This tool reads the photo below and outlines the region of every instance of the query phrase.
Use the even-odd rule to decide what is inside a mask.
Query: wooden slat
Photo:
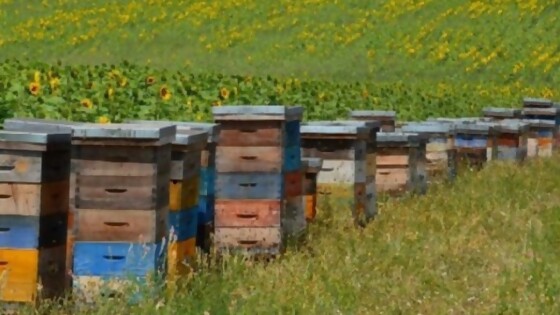
[[[222,123],[218,142],[220,146],[247,146],[251,147],[266,146],[283,146],[283,121],[278,121],[266,120],[264,121],[252,121],[250,124],[242,121],[232,121]]]
[[[280,215],[281,215],[281,200],[224,200],[218,199],[215,204],[215,225],[217,228],[228,227],[280,227],[281,223]]]
[[[281,248],[283,244],[282,235],[280,228],[274,227],[263,227],[257,228],[248,227],[244,228],[215,228],[214,243],[215,247],[220,248],[226,247],[227,248],[233,248],[250,249],[254,248],[269,249]]]
[[[239,147],[227,146],[229,147],[218,146],[216,156],[216,170],[221,173],[236,172],[281,172],[283,165],[283,147],[265,147],[261,146],[257,147]]]
[[[33,216],[48,215],[58,213],[64,213],[68,212],[69,202],[69,180],[60,181],[40,184],[36,183],[27,184],[25,183],[0,183],[0,215],[14,215]]]

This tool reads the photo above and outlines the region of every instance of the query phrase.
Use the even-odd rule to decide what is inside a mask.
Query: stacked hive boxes
[[[524,98],[523,103],[522,118],[530,120],[537,120],[552,121],[555,125],[554,136],[553,149],[560,147],[560,109],[557,104],[552,101],[547,99],[531,98]]]
[[[72,134],[72,126],[80,125],[82,123],[59,120],[38,119],[30,118],[14,118],[4,120],[4,129],[12,131],[31,132],[64,133]],[[66,283],[71,286],[72,278],[72,270],[73,250],[74,236],[73,232],[74,218],[74,211],[75,177],[73,172],[71,170],[70,175],[69,196],[67,233],[66,250],[66,269],[65,273],[66,277]],[[72,148],[71,159],[74,159],[74,151]]]
[[[302,168],[305,173],[303,188],[304,194],[305,195],[304,199],[305,215],[307,222],[310,222],[314,220],[316,216],[317,202],[317,178],[318,174],[321,169],[323,161],[321,158],[302,158]]]
[[[521,109],[507,108],[488,107],[483,109],[483,117],[486,118],[494,120],[515,119],[520,119],[521,117]]]
[[[415,133],[427,136],[426,154],[428,178],[430,182],[440,180],[438,179],[452,180],[455,178],[456,170],[456,156],[453,144],[453,129],[450,124],[421,122],[423,123],[408,123],[402,127],[402,132]]]
[[[417,134],[397,132],[382,132],[377,135],[377,145],[378,149],[377,160],[377,166],[376,189],[378,193],[389,195],[401,195],[407,192],[413,192],[418,190],[419,184],[418,162],[420,142],[420,138]]]
[[[529,128],[527,150],[527,155],[529,158],[536,157],[548,157],[552,155],[553,150],[554,134],[556,129],[556,125],[554,121],[547,120],[529,119],[521,120],[528,124]]]
[[[457,152],[458,162],[460,171],[467,169],[481,170],[488,160],[494,159],[497,152],[496,143],[496,128],[490,124],[483,124],[479,122],[464,122],[462,123],[457,123],[455,127],[456,132],[455,145]]]
[[[164,121],[128,120],[125,122],[148,125],[161,126],[172,124],[176,126],[176,135],[172,145],[169,204],[168,229],[169,243],[167,261],[167,273],[171,284],[179,276],[187,273],[193,265],[196,252],[196,242],[198,215],[198,201],[200,181],[200,170],[202,151],[207,146],[208,135],[206,131],[193,130],[189,127],[183,127],[181,122]]]
[[[128,277],[133,277],[146,282],[148,275],[165,270],[166,242],[169,202],[169,186],[171,167],[171,142],[175,139],[176,127],[172,125],[163,127],[135,125],[131,124],[111,125],[85,124],[73,127],[73,141],[75,156],[72,167],[76,177],[75,210],[74,278],[73,282],[75,293],[88,301],[104,289],[115,290]]]
[[[38,297],[47,298],[62,297],[65,287],[65,248],[67,228],[71,138],[69,133],[39,133],[8,131],[1,131],[0,136],[0,301],[0,305],[10,302],[36,302]],[[39,292],[39,282],[42,288]]]
[[[378,121],[380,124],[380,130],[383,132],[394,132],[396,127],[396,111],[363,110],[356,110],[350,112],[350,118],[354,120],[365,121]]]
[[[378,128],[371,128],[363,124],[352,124],[335,121],[318,124],[306,124],[301,126],[303,156],[307,158],[320,158],[324,160],[317,178],[317,191],[320,196],[330,196],[334,193],[347,194],[354,196],[351,207],[354,220],[356,224],[361,225],[374,218],[377,212],[375,188],[375,167],[368,168],[367,157],[368,151],[375,156],[375,147],[370,147],[375,141]]]
[[[213,108],[214,118],[221,128],[216,157],[216,192],[214,245],[219,252],[230,249],[251,254],[278,255],[283,251],[288,236],[297,236],[305,230],[306,224],[302,201],[303,188],[302,183],[300,138],[299,129],[303,111],[303,107],[269,106],[224,106]]]
[[[499,160],[506,160],[515,161],[520,163],[524,162],[527,156],[527,149],[529,125],[519,120],[512,120],[506,119],[501,121],[496,127],[498,129],[497,138],[497,143],[496,147],[497,151],[496,158]]]

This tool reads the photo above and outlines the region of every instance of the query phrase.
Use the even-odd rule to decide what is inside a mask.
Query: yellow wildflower
[[[38,82],[31,82],[29,85],[29,91],[32,95],[37,96],[39,94],[41,86],[40,85]]]
[[[229,91],[226,87],[220,89],[220,96],[223,100],[227,100],[229,97],[230,92]]]
[[[102,124],[106,124],[110,123],[110,122],[109,118],[103,115],[103,116],[98,117],[98,123]]]
[[[60,85],[60,81],[59,78],[55,77],[54,77],[49,80],[49,83],[52,90],[56,90]]]
[[[214,101],[212,104],[212,106],[221,106],[222,104],[222,102],[218,100],[219,101]]]
[[[39,71],[35,71],[34,74],[34,82],[39,83],[40,83],[41,77],[41,73]]]
[[[109,87],[106,93],[106,97],[110,99],[114,96],[114,89],[111,87]]]
[[[165,101],[168,101],[171,97],[171,93],[167,87],[166,86],[162,86],[159,91],[161,99]]]
[[[154,77],[153,76],[149,76],[145,79],[147,80],[145,81],[147,85],[153,85],[156,81]]]
[[[80,103],[83,107],[90,109],[93,108],[93,104],[91,100],[86,98],[87,99],[83,99]]]

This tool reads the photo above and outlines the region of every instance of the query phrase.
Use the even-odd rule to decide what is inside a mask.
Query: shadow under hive
[[[560,145],[560,134],[559,130],[560,122],[560,109],[555,107],[541,108],[543,107],[529,107],[523,109],[522,114],[523,119],[528,120],[536,120],[549,121],[554,123],[553,136],[552,150],[556,150]]]
[[[166,242],[169,201],[169,186],[171,166],[171,142],[175,139],[176,127],[172,125],[163,127],[122,124],[101,125],[97,124],[86,124],[73,127],[73,144],[76,152],[72,167],[76,177],[75,207],[76,211],[73,271],[74,294],[87,302],[100,295],[111,295],[130,279],[145,281],[153,274],[156,281],[165,271]],[[147,287],[155,290],[157,286],[150,283]],[[135,301],[139,296],[128,297]]]
[[[188,127],[182,127],[181,122],[165,121],[149,121],[129,120],[126,122],[147,125],[159,126],[172,124],[176,126],[176,135],[172,144],[171,169],[169,188],[168,244],[167,265],[167,277],[171,286],[179,275],[180,276],[188,273],[194,265],[196,253],[196,242],[198,222],[198,208],[199,186],[201,181],[200,170],[202,151],[208,143],[208,132],[200,130],[193,130]]]
[[[553,150],[554,134],[556,127],[554,121],[546,120],[527,119],[523,119],[522,122],[527,123],[529,127],[527,150],[527,158],[540,157],[548,157],[552,155]]]
[[[8,131],[0,131],[0,301],[0,305],[9,302],[35,303],[41,298],[57,298],[63,295],[65,287],[65,252],[67,228],[71,138],[69,133],[43,133]],[[41,283],[42,289],[37,288]]]
[[[377,144],[378,148],[377,161],[377,168],[376,189],[378,193],[387,195],[396,196],[402,195],[408,192],[422,192],[422,173],[418,171],[423,168],[419,164],[421,139],[419,135],[414,133],[392,132],[387,133],[383,132],[377,135]]]
[[[349,112],[349,118],[354,120],[380,122],[380,130],[383,132],[394,132],[396,127],[396,111],[369,110],[354,110]]]
[[[451,181],[455,179],[457,163],[455,149],[453,145],[454,132],[451,124],[422,122],[420,123],[408,123],[401,128],[402,132],[415,133],[425,137],[427,141],[426,148],[427,175],[429,183],[440,180],[449,180]]]
[[[4,129],[10,131],[33,132],[60,133],[65,133],[72,134],[72,126],[80,125],[83,123],[60,120],[39,119],[31,118],[11,118],[4,121]],[[72,280],[73,247],[74,241],[74,234],[73,230],[74,224],[74,215],[75,211],[74,207],[75,183],[75,176],[71,169],[70,172],[70,177],[68,205],[67,241],[66,242],[66,258],[65,273],[67,286],[71,288]],[[71,152],[71,159],[75,159],[75,151],[73,146]],[[70,160],[68,165],[71,165]]]
[[[483,117],[486,118],[498,121],[508,119],[520,119],[521,117],[521,109],[511,108],[502,108],[492,107],[488,107],[483,109]]]
[[[529,125],[520,121],[519,119],[507,119],[501,121],[496,125],[497,133],[496,139],[497,143],[496,149],[497,149],[496,159],[501,160],[516,161],[514,162],[523,163],[527,157],[527,152]]]
[[[306,223],[302,200],[303,190],[303,180],[299,129],[303,111],[303,107],[271,106],[223,106],[213,108],[214,119],[221,127],[216,156],[216,191],[214,244],[219,254],[228,251],[256,255],[274,256],[284,252],[287,239],[293,237],[297,238],[305,231]]]
[[[356,224],[362,225],[375,217],[377,212],[375,188],[375,168],[372,164],[368,169],[368,155],[375,157],[375,146],[371,146],[375,141],[377,131],[379,127],[375,128],[367,127],[368,124],[345,123],[338,121],[331,122],[317,122],[301,125],[301,131],[303,154],[304,158],[321,158],[323,162],[317,178],[317,188],[318,198],[348,196],[353,196],[351,206],[353,218]]]
[[[497,152],[496,145],[496,130],[493,124],[484,124],[477,122],[474,123],[471,122],[467,123],[458,123],[455,127],[456,132],[455,143],[455,147],[457,151],[458,165],[458,173],[461,173],[464,169],[478,170],[482,169],[488,161],[494,159]]]
[[[321,169],[323,161],[321,158],[302,158],[302,170],[305,174],[303,187],[304,195],[304,199],[305,215],[307,222],[311,222],[315,219],[316,215],[317,203],[317,178],[318,174]]]

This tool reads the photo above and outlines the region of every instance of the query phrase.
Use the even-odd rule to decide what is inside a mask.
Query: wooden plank
[[[390,191],[406,191],[410,189],[412,178],[410,169],[407,167],[394,167],[390,168],[377,168],[376,182],[377,192],[380,193]]]
[[[0,248],[13,248],[18,249],[43,248],[57,246],[66,243],[67,225],[67,215],[63,213],[46,216],[29,216],[7,215],[0,216]]]
[[[32,216],[49,215],[59,213],[67,213],[69,202],[69,180],[37,184],[39,183],[0,183],[0,215],[13,215]]]
[[[76,213],[75,238],[76,241],[96,241],[107,242],[111,241],[128,242],[157,242],[167,235],[167,215],[165,211],[161,210],[154,211],[136,210],[114,210],[92,209],[82,209]]]
[[[152,243],[144,244],[120,242],[75,242],[74,248],[73,273],[78,276],[144,276],[154,271],[163,270],[166,247],[159,243]]]
[[[154,176],[157,172],[157,164],[161,148],[157,147],[123,147],[115,146],[110,149],[101,149],[96,146],[84,145],[77,147],[76,157],[72,161],[72,167],[73,171],[82,175],[91,176]]]
[[[231,146],[226,147],[218,146],[216,156],[216,170],[220,173],[243,172],[271,172],[269,173],[281,172],[284,164],[283,157],[284,148],[280,147],[245,147],[239,146],[235,147]]]
[[[170,242],[167,253],[167,279],[171,281],[175,281],[179,279],[179,276],[184,276],[194,271],[196,254],[196,241],[195,237],[190,239],[178,242]]]
[[[179,211],[173,211],[168,213],[168,228],[167,239],[173,242],[182,241],[192,238],[195,238],[197,233],[198,219],[198,206],[193,206],[195,207],[183,209]]]
[[[171,180],[183,180],[192,178],[199,175],[201,166],[201,151],[173,151],[171,155]]]
[[[34,249],[0,249],[0,275],[3,275],[3,279],[0,283],[0,300],[4,301],[19,302],[34,302],[39,298],[49,298],[62,297],[65,284],[64,269],[65,249],[64,245],[50,248],[38,250]],[[42,291],[39,297],[38,284],[41,280]]]
[[[215,166],[216,154],[216,148],[217,148],[216,144],[207,144],[206,149],[201,152],[201,168],[214,168]]]
[[[212,194],[207,196],[199,196],[199,202],[198,206],[199,220],[198,218],[199,225],[202,224],[206,224],[213,221],[214,219],[214,202],[215,198]]]
[[[367,176],[366,167],[366,161],[327,160],[323,160],[322,170],[318,173],[317,182],[320,183],[341,183],[352,184],[358,182],[364,182]]]
[[[221,125],[221,131],[219,137],[219,146],[250,147],[255,147],[264,146],[268,147],[275,146],[282,146],[284,143],[284,135],[283,122],[279,121],[269,121],[252,121],[249,125],[247,122],[235,121],[228,122]]]
[[[56,181],[64,180],[68,178],[70,173],[70,151],[64,151],[42,152],[34,151],[12,150],[0,150],[0,182],[36,183]]]
[[[215,121],[222,123],[225,121],[236,120],[251,120],[249,121],[258,120],[301,120],[303,116],[303,107],[299,106],[271,105],[226,105],[228,106],[213,107],[212,111]]]
[[[317,189],[317,175],[319,174],[313,173],[306,173],[304,182],[303,186],[303,190],[304,194],[315,194]]]
[[[217,199],[215,206],[215,225],[217,228],[228,227],[280,227],[281,223],[281,216],[282,206],[280,200],[227,200]]]
[[[292,171],[294,172],[285,173],[284,178],[284,196],[289,197],[299,196],[303,194],[303,176],[301,171]]]
[[[377,155],[376,160],[376,164],[377,168],[384,166],[405,166],[409,165],[411,158],[410,153],[397,155],[389,155],[381,154],[381,153]]]
[[[169,202],[169,178],[165,184],[161,184],[152,177],[143,176],[139,177],[131,176],[85,176],[77,175],[76,209],[103,209],[112,210],[125,209],[148,210],[158,209]]]
[[[305,213],[306,219],[308,222],[312,222],[315,218],[317,213],[316,203],[317,205],[317,199],[315,194],[308,194],[304,196],[305,208]]]
[[[538,154],[536,154],[540,157],[548,157],[552,156],[553,148],[553,139],[551,138],[539,138],[537,139],[538,147]]]
[[[216,197],[220,199],[281,199],[283,195],[283,174],[267,173],[227,173],[225,174],[218,174],[216,181]]]
[[[200,179],[200,185],[199,192],[200,196],[213,195],[215,191],[215,186],[216,170],[213,168],[209,168],[203,167],[205,168],[201,168]]]
[[[306,225],[305,214],[305,210],[303,206],[303,201],[301,195],[286,198],[284,208],[281,214],[282,220],[282,227],[283,231],[286,236],[294,237],[298,237],[305,231]]]
[[[367,152],[366,148],[367,145],[365,140],[349,140],[343,141],[335,139],[304,139],[302,142],[302,155],[307,158],[321,158],[327,160],[364,160]]]
[[[281,229],[276,227],[264,227],[254,228],[250,227],[240,228],[217,228],[215,229],[214,242],[215,247],[220,248],[236,248],[247,249],[260,248],[264,249],[277,248],[281,248],[283,245],[283,241]]]

